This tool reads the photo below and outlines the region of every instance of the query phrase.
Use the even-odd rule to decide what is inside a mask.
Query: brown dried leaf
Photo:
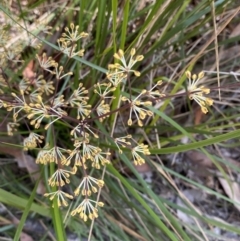
[[[200,171],[200,172],[204,170],[203,167],[205,168],[205,172],[203,173],[208,173],[209,175],[209,172],[207,172],[207,169],[215,170],[218,175],[218,179],[222,186],[227,196],[232,200],[239,204],[234,204],[234,205],[240,212],[240,188],[239,184],[235,182],[229,183],[229,180],[227,180],[221,177],[222,176],[221,174],[216,168],[210,159],[204,154],[197,151],[188,151],[187,155],[195,164],[200,166],[202,166],[196,170]],[[230,163],[231,165],[235,165],[236,167],[240,167],[240,163],[239,163],[234,160],[230,158],[225,158],[226,162]],[[220,163],[219,163],[223,169],[229,172],[230,170],[224,164]]]
[[[40,173],[39,166],[35,163],[35,159],[32,156],[25,154],[22,152],[23,154],[17,158],[16,159],[19,166],[19,163],[24,163],[25,168],[27,169],[29,174],[30,174],[32,179],[35,181],[39,179],[40,177]],[[37,193],[43,195],[46,191],[44,184],[42,180],[41,179],[37,188]]]
[[[0,153],[2,153],[15,157],[15,160],[18,164],[19,168],[26,168],[34,181],[38,180],[40,176],[39,171],[39,167],[35,162],[34,158],[24,153],[24,152],[21,148],[5,144],[2,143],[17,144],[19,145],[21,143],[20,139],[20,135],[16,135],[14,136],[4,136],[0,137]],[[43,195],[45,192],[45,187],[43,182],[42,179],[39,183],[37,190],[37,193]]]
[[[151,170],[150,166],[146,163],[145,163],[141,165],[134,165],[135,169],[140,173],[145,173],[151,171]]]
[[[238,45],[234,46],[233,46],[221,51],[221,53],[219,55],[219,59],[222,60],[230,59],[235,58],[238,56],[239,56],[240,48],[240,46]]]
[[[234,204],[234,205],[240,212],[240,189],[239,184],[235,182],[231,183],[231,186],[229,186],[229,182],[223,178],[218,177],[220,178],[218,178],[224,190],[228,197],[236,203],[238,203],[239,204]]]
[[[201,108],[197,108],[195,115],[194,122],[195,125],[198,125],[202,123],[202,120],[205,115],[202,111]]]
[[[32,237],[27,234],[23,232],[22,232],[20,236],[20,241],[33,241]]]
[[[34,62],[35,61],[31,60],[23,71],[23,78],[25,79],[32,80],[34,79],[36,75],[33,70],[34,68]]]
[[[240,35],[240,23],[236,26],[234,27],[236,28],[234,28],[229,36],[229,38],[232,38]]]
[[[205,168],[205,170],[209,168],[214,168],[214,166],[211,160],[203,153],[193,150],[194,151],[190,151],[186,152],[187,157],[188,157],[190,162],[191,162],[193,169],[194,167],[194,172],[196,168],[197,172],[199,170],[201,173]]]
[[[207,168],[211,168],[212,169],[217,170],[214,164],[213,163],[205,154],[198,151],[192,150],[194,151],[188,151],[186,154],[188,158],[189,158],[192,163],[193,164]],[[240,167],[240,163],[230,158],[226,157],[225,157],[225,159],[227,163],[237,167]],[[222,163],[219,163],[219,164],[223,169],[227,171],[228,170],[226,166]]]

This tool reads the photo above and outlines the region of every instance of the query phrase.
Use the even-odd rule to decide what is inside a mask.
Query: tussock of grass
[[[67,95],[78,88],[80,81],[89,92],[91,97],[84,99],[93,105],[99,102],[93,90],[95,84],[102,83],[114,73],[110,71],[118,70],[123,54],[139,58],[135,64],[131,79],[121,86],[114,86],[114,98],[109,106],[110,117],[92,118],[93,143],[110,152],[105,156],[111,156],[111,164],[99,169],[87,169],[88,174],[104,180],[105,186],[96,197],[99,205],[104,204],[97,212],[99,218],[85,221],[76,216],[70,216],[71,211],[77,209],[82,195],[74,197],[74,192],[85,172],[67,169],[74,173],[69,186],[64,190],[73,200],[68,207],[60,208],[56,199],[51,203],[41,194],[37,194],[37,183],[43,179],[48,193],[57,192],[57,187],[49,187],[48,180],[60,166],[53,163],[48,166],[43,166],[38,181],[34,183],[28,172],[12,163],[11,148],[21,148],[22,142],[11,142],[10,149],[0,156],[8,160],[3,162],[0,175],[0,202],[4,205],[0,212],[1,225],[0,230],[2,238],[18,240],[23,230],[34,237],[35,230],[26,230],[25,223],[29,220],[43,219],[45,234],[40,240],[67,240],[70,234],[78,235],[79,240],[180,240],[228,240],[229,236],[239,239],[238,219],[235,214],[239,208],[237,177],[239,173],[238,157],[239,117],[239,62],[238,47],[239,35],[237,25],[239,21],[239,7],[236,1],[216,1],[211,3],[207,0],[191,1],[105,1],[57,1],[51,2],[42,0],[28,2],[16,1],[0,3],[0,23],[3,29],[0,36],[1,61],[0,76],[1,94],[12,98],[19,93],[17,87],[24,74],[30,76],[35,72],[41,73],[46,80],[50,80],[51,74],[62,66],[67,69],[65,77],[54,86],[57,93]],[[137,158],[135,164],[146,162],[153,175],[151,183],[146,182],[144,177],[133,164],[131,156],[125,145],[120,152],[111,137],[116,134],[127,133],[143,144],[146,156]],[[71,148],[70,127],[75,126],[78,120],[69,117],[65,122],[54,118],[54,136],[50,126],[46,131],[45,141],[53,146],[57,145],[67,150]],[[144,100],[146,119],[137,122],[133,117],[131,123],[127,106],[144,89],[150,90],[155,84],[160,98],[151,98],[152,104],[148,106],[148,99]],[[88,33],[74,46],[79,55],[67,57],[67,53],[59,51],[65,42],[56,42],[72,23],[78,27],[78,31]],[[189,85],[185,72],[198,73],[200,80],[209,99],[213,100],[213,104],[197,104],[192,101],[200,98],[197,92],[188,93]],[[39,71],[35,58],[36,54],[41,57],[44,52],[55,61],[46,71]],[[22,119],[17,135],[22,141],[33,128]],[[6,136],[6,123],[11,120],[12,116],[1,107],[2,128],[0,132]],[[201,159],[189,160],[189,151],[198,150],[206,162]],[[205,195],[197,200],[188,194],[194,189]],[[37,158],[40,148],[37,144],[29,154]],[[14,50],[14,59],[18,59],[17,64],[6,55],[9,49]],[[40,135],[45,131],[42,123],[36,134]],[[6,145],[2,134],[0,151]],[[68,112],[69,116],[76,115],[76,108]],[[183,216],[191,221],[185,223],[181,220]],[[121,101],[126,103],[125,107],[118,107]],[[41,145],[41,139],[38,135],[37,143]],[[187,73],[190,79],[196,76]],[[97,140],[97,134],[104,138]],[[45,159],[37,159],[42,164]],[[207,112],[204,116],[200,110]],[[156,84],[162,79],[161,85]],[[45,86],[49,81],[42,82]],[[150,152],[146,151],[147,144]],[[215,182],[211,187],[210,181]]]

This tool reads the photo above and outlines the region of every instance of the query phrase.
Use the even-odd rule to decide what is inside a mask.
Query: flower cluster
[[[36,134],[37,133],[31,132],[28,137],[24,139],[23,143],[24,149],[25,150],[36,148],[38,143],[39,143],[39,144],[43,142],[42,140],[44,139],[44,136]]]
[[[57,191],[49,193],[44,194],[45,197],[49,197],[51,201],[52,200],[55,198],[57,198],[57,203],[58,207],[65,206],[65,207],[68,206],[68,201],[67,203],[66,198],[71,199],[73,199],[73,196],[67,193],[60,190],[57,190]]]
[[[13,134],[16,130],[17,132],[17,128],[19,125],[19,123],[14,122],[11,122],[7,123],[7,132],[9,136],[13,136]]]
[[[202,112],[206,114],[208,111],[208,106],[211,106],[213,103],[213,99],[210,98],[205,96],[205,94],[209,94],[210,93],[210,89],[202,85],[200,86],[198,86],[200,80],[204,77],[204,73],[202,72],[201,71],[198,75],[194,74],[192,75],[190,71],[186,71],[186,75],[188,79],[189,82],[188,85],[189,98],[192,100],[196,101],[197,103],[201,108]]]
[[[80,56],[80,57],[84,55],[84,49],[77,50],[77,41],[88,36],[88,33],[83,32],[79,33],[79,26],[75,26],[72,22],[70,25],[70,28],[66,27],[65,30],[65,31],[60,39],[58,39],[58,45],[60,50],[70,58],[71,58],[75,56]]]
[[[125,74],[127,75],[130,73],[134,73],[135,76],[140,76],[140,72],[132,69],[133,66],[138,62],[143,60],[145,56],[141,55],[137,55],[135,58],[136,51],[133,47],[130,52],[130,59],[131,60],[127,61],[124,55],[124,53],[121,49],[116,53],[114,55],[115,58],[121,62],[119,63],[111,64],[110,63],[108,67],[110,71],[108,72],[108,76],[115,75],[125,76]]]
[[[72,217],[73,216],[77,214],[79,214],[80,218],[81,218],[85,221],[89,220],[88,219],[88,218],[92,220],[93,219],[98,217],[98,211],[97,207],[103,207],[104,205],[105,204],[101,202],[97,202],[92,200],[88,198],[86,198],[80,203],[76,209],[71,212]],[[92,205],[95,204],[94,206]]]
[[[40,67],[31,79],[23,78],[12,91],[11,96],[5,99],[0,99],[0,108],[4,108],[11,113],[13,121],[7,124],[8,134],[12,135],[19,123],[27,123],[29,135],[23,139],[23,149],[27,150],[37,148],[38,152],[36,164],[51,165],[51,174],[48,179],[48,185],[54,191],[44,194],[51,200],[55,199],[58,206],[68,206],[68,201],[80,195],[84,198],[70,214],[77,215],[85,221],[98,217],[98,208],[104,206],[102,202],[93,199],[104,186],[104,179],[90,176],[88,168],[93,168],[98,170],[111,163],[115,149],[120,155],[124,152],[131,157],[134,165],[142,165],[145,161],[145,156],[151,155],[148,146],[136,140],[130,134],[120,134],[114,132],[109,135],[103,132],[98,126],[99,122],[112,125],[111,114],[126,111],[127,119],[126,124],[130,126],[137,125],[140,129],[154,114],[150,109],[154,102],[165,96],[159,89],[163,81],[158,81],[154,85],[141,90],[132,87],[131,77],[137,78],[142,74],[134,68],[144,59],[143,55],[136,55],[136,50],[132,48],[128,56],[121,50],[114,54],[115,63],[108,65],[108,70],[104,79],[89,87],[82,82],[71,84],[73,81],[66,81],[72,78],[73,72],[65,69],[66,64],[61,65],[45,53],[36,56],[36,62]],[[79,41],[88,36],[85,32],[79,33],[79,27],[71,23],[70,28],[66,27],[64,32],[58,40],[59,49],[68,59],[78,56],[83,57],[84,49],[79,47]],[[198,82],[203,76],[202,72],[197,76],[187,71],[186,74],[189,80],[189,98],[194,100],[200,105],[203,112],[207,113],[207,107],[213,104],[213,100],[204,96],[211,91],[203,86],[198,87]],[[63,187],[71,182],[72,176],[81,173],[79,183],[72,194],[65,193]],[[57,129],[61,125],[68,132],[69,143],[58,142],[56,136]],[[122,87],[122,95],[117,97],[118,105],[115,110],[113,104],[116,100],[115,92]],[[110,138],[117,148],[107,148]],[[55,138],[51,145],[47,142],[49,134]],[[0,78],[0,86],[7,87],[5,80]],[[36,134],[42,131],[48,133],[48,135]],[[70,84],[66,86],[60,90],[66,83]]]

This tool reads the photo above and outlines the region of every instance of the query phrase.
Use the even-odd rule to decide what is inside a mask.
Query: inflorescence
[[[71,78],[73,71],[65,71],[65,67],[56,62],[53,58],[48,56],[44,53],[36,56],[36,60],[42,72],[48,73],[52,76],[51,80],[44,79],[44,74],[36,73],[34,80],[22,79],[17,88],[11,94],[11,98],[0,100],[0,106],[13,113],[13,121],[7,125],[9,135],[13,135],[22,119],[27,118],[28,122],[34,129],[23,141],[24,150],[39,148],[36,163],[46,165],[51,164],[55,165],[55,172],[48,178],[48,184],[52,191],[44,195],[51,200],[56,199],[58,206],[68,206],[68,202],[80,194],[83,198],[82,202],[71,212],[73,216],[77,214],[85,221],[98,217],[98,207],[103,207],[103,203],[95,200],[91,197],[103,188],[104,180],[90,176],[86,169],[90,167],[100,169],[107,164],[111,164],[112,152],[99,146],[98,142],[100,135],[102,141],[110,137],[120,155],[124,152],[132,158],[134,165],[141,165],[146,162],[144,156],[151,155],[147,144],[139,143],[129,134],[121,136],[105,137],[91,121],[97,119],[101,122],[107,121],[111,114],[117,111],[111,109],[111,103],[115,98],[114,93],[119,86],[131,86],[130,76],[140,77],[140,72],[134,69],[135,65],[144,59],[143,55],[136,55],[136,50],[132,47],[129,57],[121,50],[114,54],[115,63],[109,64],[105,82],[99,82],[92,87],[92,92],[81,83],[71,91],[58,93],[57,85],[62,79]],[[166,96],[157,89],[163,83],[159,80],[152,88],[143,90],[139,93],[131,93],[120,96],[119,112],[122,108],[128,111],[127,126],[135,124],[142,128],[147,117],[151,118],[155,114],[148,108],[154,101]],[[66,27],[64,32],[58,41],[59,50],[69,58],[84,55],[84,49],[78,49],[78,42],[87,37],[87,33],[83,32],[79,33],[79,27],[71,23],[70,28]],[[61,120],[66,126],[70,119],[69,134],[72,141],[72,149],[61,147],[56,143],[52,146],[47,143],[41,148],[46,135],[34,133],[34,130],[45,130],[51,133],[57,123]],[[208,111],[207,107],[213,105],[213,100],[204,96],[211,91],[203,86],[198,87],[198,82],[203,76],[203,72],[193,76],[188,70],[186,74],[189,80],[188,88],[189,98],[197,102],[204,113]],[[72,194],[67,193],[61,188],[71,182],[71,176],[81,171],[83,176]],[[97,100],[95,104],[90,103],[90,94],[95,94]],[[6,83],[2,77],[0,85],[6,87]]]

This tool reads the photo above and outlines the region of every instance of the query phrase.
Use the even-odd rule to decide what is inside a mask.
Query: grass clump
[[[45,229],[49,231],[53,225],[52,239],[66,240],[71,231],[81,239],[96,240],[211,240],[218,237],[217,229],[239,236],[239,231],[233,221],[228,223],[218,217],[201,211],[192,190],[197,190],[207,196],[203,201],[211,200],[211,195],[231,205],[232,209],[237,208],[237,200],[226,187],[236,191],[233,187],[235,181],[232,177],[236,165],[223,165],[224,156],[219,148],[233,144],[239,135],[236,122],[237,116],[232,114],[232,107],[237,110],[238,103],[227,94],[236,84],[235,80],[226,88],[221,85],[228,80],[220,73],[233,71],[227,61],[223,64],[221,48],[228,48],[237,41],[236,37],[225,38],[220,34],[228,30],[227,26],[237,18],[234,1],[216,1],[211,4],[207,1],[153,1],[124,1],[102,1],[80,1],[67,2],[62,5],[58,1],[51,4],[44,1],[23,3],[17,1],[0,5],[0,9],[4,24],[0,32],[1,76],[0,80],[1,90],[0,103],[4,136],[0,144],[11,149],[4,154],[18,153],[14,157],[28,153],[40,167],[41,171],[35,186],[26,188],[29,195],[22,194],[11,186],[11,182],[4,174],[12,171],[10,165],[2,170],[1,190],[1,202],[11,208],[25,209],[15,231],[14,226],[4,235],[18,240],[24,228],[24,224],[30,215],[40,214],[47,205],[49,212],[43,212],[50,222]],[[189,176],[189,169],[184,168],[185,162],[178,153],[197,149],[211,164],[203,166],[206,170],[213,169],[225,193],[208,186],[206,182]],[[141,167],[152,171],[157,177],[157,185],[164,189],[158,193],[153,183],[148,184],[141,173]],[[207,68],[211,64],[224,71],[215,73]],[[38,191],[38,184],[43,181],[46,190]],[[10,195],[15,195],[17,201],[9,203]],[[25,184],[20,180],[17,184],[20,191]],[[219,90],[223,90],[221,102],[217,96]],[[215,53],[216,59],[210,59],[210,53]],[[6,133],[17,140],[7,139]],[[18,178],[21,174],[13,174],[13,178]],[[163,190],[169,190],[169,197]],[[190,152],[183,153],[189,158]],[[206,174],[209,179],[213,174]]]

